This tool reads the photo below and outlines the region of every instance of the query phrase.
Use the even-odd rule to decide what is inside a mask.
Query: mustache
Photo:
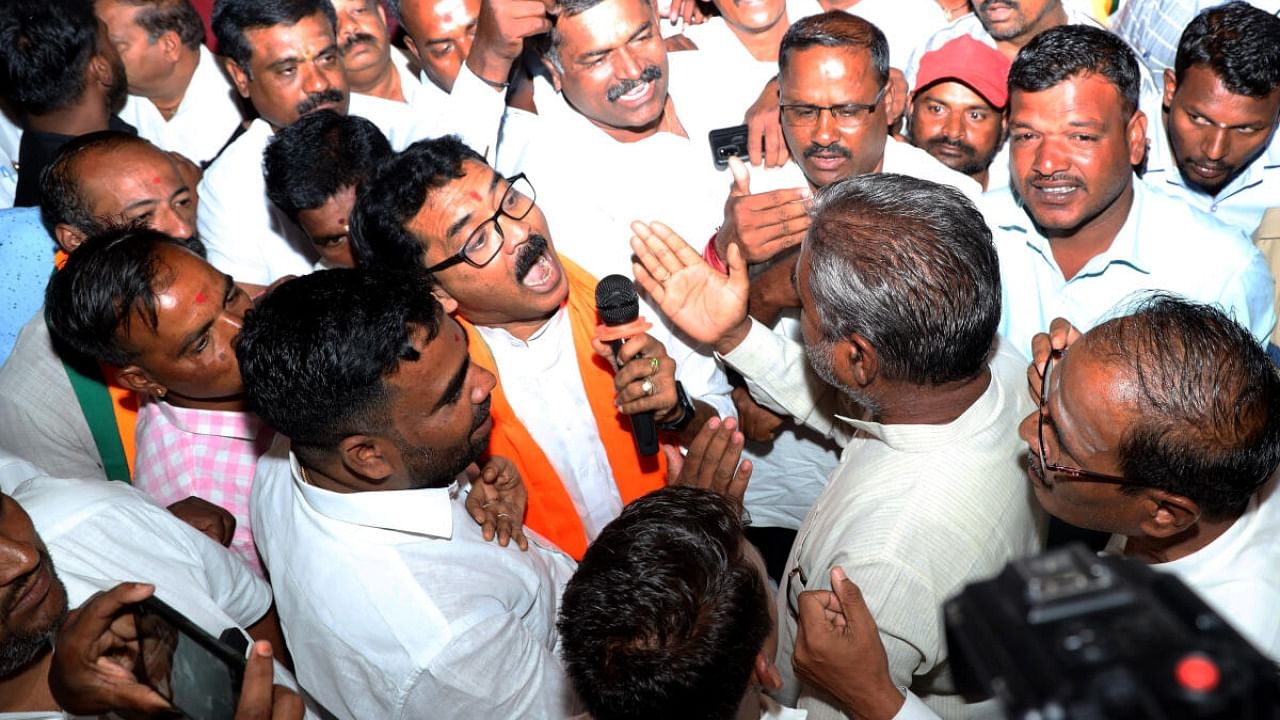
[[[641,73],[638,79],[625,79],[617,85],[608,88],[606,96],[610,103],[616,102],[620,97],[633,90],[640,85],[646,82],[652,82],[662,78],[663,76],[662,70],[656,65],[648,65]]]
[[[533,233],[521,249],[517,258],[516,267],[516,282],[522,282],[529,272],[546,252],[548,245],[547,240],[539,234]]]
[[[849,149],[837,142],[835,142],[825,146],[816,143],[812,143],[804,150],[803,155],[806,159],[820,154],[838,155],[847,159],[853,155]]]
[[[1082,187],[1086,186],[1084,179],[1076,175],[1071,175],[1064,172],[1046,176],[1034,171],[1033,171],[1028,181],[1033,187],[1042,184],[1067,184]]]
[[[988,10],[995,5],[1005,6],[1017,11],[1020,9],[1018,0],[983,0],[978,7],[979,12]]]
[[[1231,167],[1222,161],[1212,161],[1205,158],[1189,158],[1191,163],[1204,168],[1216,171],[1226,171]]]
[[[938,136],[925,141],[926,149],[934,147],[950,147],[961,151],[967,155],[972,156],[976,156],[976,149],[971,145],[961,140],[948,138],[942,136]]]
[[[320,105],[328,103],[339,103],[345,100],[345,94],[335,89],[330,88],[321,92],[311,94],[296,106],[296,111],[299,116],[305,115],[317,109]]]
[[[357,44],[363,42],[376,46],[378,42],[377,38],[371,34],[362,32],[357,32],[349,37],[342,45],[341,49],[344,54],[348,52]]]

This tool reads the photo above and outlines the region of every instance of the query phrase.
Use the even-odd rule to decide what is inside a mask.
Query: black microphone
[[[639,300],[632,280],[623,275],[613,274],[602,278],[597,285],[595,295],[597,310],[601,323],[607,327],[616,328],[637,322],[639,317]],[[630,415],[635,445],[640,456],[652,456],[658,454],[659,446],[653,410]],[[616,357],[626,340],[620,338],[608,341]]]

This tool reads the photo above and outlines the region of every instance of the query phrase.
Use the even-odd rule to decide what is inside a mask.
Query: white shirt
[[[575,568],[571,559],[531,538],[529,552],[485,541],[457,495],[457,487],[339,494],[306,484],[286,441],[280,439],[259,462],[252,503],[257,541],[270,573],[282,622],[301,685],[340,718],[563,718],[576,712],[557,654],[556,614],[560,592]]]
[[[938,49],[954,38],[967,35],[993,48],[997,46],[995,39],[988,33],[976,12],[959,18],[935,33],[921,46],[916,49],[904,71],[909,89],[914,88],[921,58],[927,52]],[[1138,62],[1138,72],[1141,82],[1139,107],[1151,121],[1158,117],[1162,106],[1162,85],[1157,83],[1142,64]],[[1065,0],[1062,5],[1066,13],[1068,25],[1078,24],[1106,30],[1084,7],[1075,7]],[[1136,57],[1138,52],[1131,47]]]
[[[1216,217],[1223,222],[1250,234],[1259,224],[1266,209],[1280,204],[1280,132],[1273,132],[1269,143],[1262,153],[1213,197],[1188,185],[1182,175],[1171,148],[1164,119],[1160,115],[1149,120],[1148,130],[1150,137],[1147,171],[1141,179],[1148,185]]]
[[[492,354],[503,390],[513,411],[552,465],[573,502],[589,542],[593,540],[601,530],[621,512],[622,502],[581,377],[567,310],[563,306],[545,325],[525,342],[501,328],[475,326]]]
[[[199,49],[198,63],[175,114],[166,121],[152,101],[145,97],[130,95],[119,115],[120,119],[134,126],[139,135],[164,150],[178,152],[199,165],[212,160],[230,139],[243,120],[235,90],[218,65],[215,56],[202,44]]]
[[[1021,464],[1026,448],[1017,435],[1018,424],[1034,407],[1025,389],[1025,360],[1002,347],[990,361],[991,381],[984,393],[955,420],[945,425],[890,425],[836,416],[845,447],[838,467],[801,526],[791,553],[778,599],[779,639],[778,667],[785,681],[778,700],[808,710],[814,720],[843,717],[827,697],[797,682],[790,665],[797,626],[788,609],[802,590],[827,588],[831,567],[840,566],[858,584],[877,623],[895,684],[930,696],[929,703],[945,716],[957,716],[962,710],[945,668],[946,652],[941,606],[967,583],[993,576],[1011,559],[1035,552],[1040,546],[1042,519]],[[745,341],[723,358],[751,380],[757,390],[821,432],[834,431],[832,416],[819,407],[836,393],[829,385],[819,389],[827,396],[816,397],[802,347],[754,323]],[[803,568],[807,582],[791,575],[795,567]]]
[[[676,87],[678,78],[692,79],[683,71],[688,52],[669,54],[672,99],[689,138],[662,131],[632,144],[618,142],[577,112],[542,78],[534,79],[538,115],[530,118],[528,144],[522,147],[505,144],[499,148],[499,168],[524,171],[537,191],[537,204],[546,217],[558,251],[598,278],[617,273],[632,278],[629,222],[660,220],[697,244],[721,223],[729,176],[715,172],[706,133],[718,124],[722,109],[685,99]],[[677,364],[677,375],[690,397],[709,403],[722,417],[736,416],[726,379],[709,353],[696,351],[693,344],[675,331],[642,291],[642,316],[654,323],[664,323],[673,341],[665,347]],[[525,153],[524,167],[516,168],[502,162],[513,153]]]
[[[1277,479],[1273,477],[1250,501],[1245,512],[1221,535],[1204,547],[1189,555],[1169,562],[1153,564],[1152,568],[1178,576],[1261,652],[1274,661],[1280,661],[1280,578],[1275,571],[1280,565],[1280,500],[1276,493]],[[1126,544],[1124,536],[1113,536],[1107,551],[1122,553]]]
[[[1134,200],[1126,221],[1107,250],[1094,257],[1070,280],[1065,280],[1047,240],[1037,230],[1026,211],[1016,203],[1010,189],[988,194],[987,215],[999,255],[1003,294],[1003,315],[999,332],[1028,358],[1032,339],[1036,333],[1046,332],[1053,318],[1064,317],[1082,332],[1116,315],[1122,315],[1136,292],[1158,290],[1173,292],[1194,301],[1217,305],[1265,344],[1275,324],[1274,283],[1265,260],[1244,233],[1139,182],[1134,182]]]
[[[17,169],[14,164],[18,162],[22,131],[22,127],[12,118],[1,104],[0,106],[0,209],[11,208],[15,197],[17,182]]]
[[[241,282],[266,286],[287,275],[306,275],[320,257],[303,232],[271,203],[266,193],[262,164],[264,151],[273,135],[273,128],[260,117],[207,169],[199,188],[198,228],[212,264]],[[456,131],[479,153],[495,145],[503,105],[502,96],[464,68],[455,87],[454,113],[447,116],[422,117],[406,104],[351,92],[349,113],[370,120],[384,133],[393,149],[399,152],[416,140]]]

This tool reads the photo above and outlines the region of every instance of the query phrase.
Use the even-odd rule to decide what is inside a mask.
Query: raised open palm
[[[736,244],[731,244],[727,251],[728,277],[712,268],[700,254],[671,229],[660,223],[637,222],[631,224],[633,235],[631,245],[638,262],[632,264],[636,280],[680,330],[696,341],[712,344],[747,322],[748,292],[749,280],[744,260]]]

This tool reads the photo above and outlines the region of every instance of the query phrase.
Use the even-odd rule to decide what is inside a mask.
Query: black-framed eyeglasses
[[[1063,354],[1062,350],[1053,350],[1046,361],[1041,380],[1040,404],[1038,410],[1038,423],[1039,455],[1042,471],[1046,473],[1050,472],[1080,480],[1126,485],[1134,484],[1128,479],[1118,476],[1090,471],[1080,468],[1052,463],[1047,458],[1045,439],[1045,418],[1048,405],[1051,369],[1056,360],[1060,360]]]
[[[499,220],[502,216],[514,221],[523,220],[535,206],[536,192],[524,173],[506,179],[508,186],[501,199],[497,210],[470,233],[458,251],[451,257],[427,268],[427,273],[435,273],[463,262],[477,268],[482,268],[492,261],[500,251],[504,242],[503,232]]]
[[[788,124],[797,127],[806,127],[818,124],[823,112],[829,112],[837,126],[847,129],[858,127],[865,123],[881,102],[889,85],[885,83],[880,89],[873,102],[869,104],[855,103],[847,103],[829,106],[822,106],[810,104],[780,104],[782,120]]]

